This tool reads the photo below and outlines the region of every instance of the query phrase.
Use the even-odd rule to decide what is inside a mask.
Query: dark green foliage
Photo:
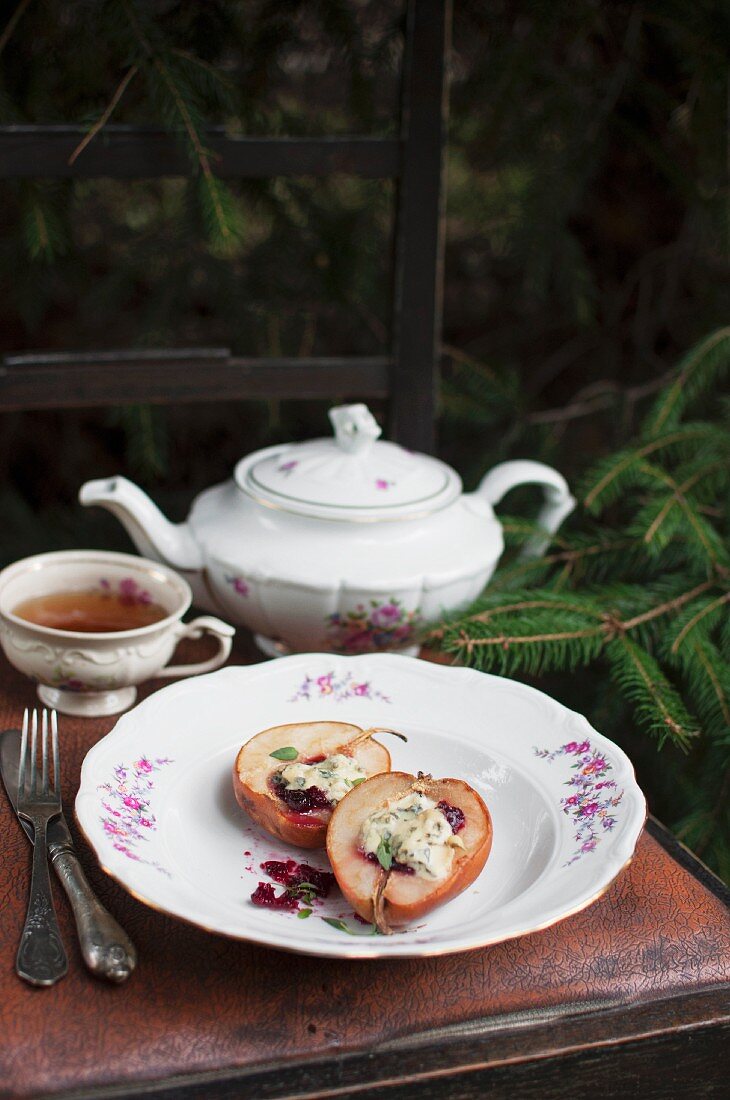
[[[553,671],[574,672],[598,662],[605,671],[601,690],[620,693],[625,705],[625,722],[688,753],[686,769],[698,773],[691,808],[678,797],[674,819],[727,872],[730,865],[730,822],[725,804],[730,772],[730,670],[727,629],[730,612],[730,547],[726,504],[730,488],[730,427],[719,402],[716,419],[683,423],[681,417],[716,391],[718,379],[730,362],[730,330],[721,330],[692,350],[656,400],[632,444],[600,460],[584,481],[582,506],[539,560],[510,560],[496,575],[486,595],[464,614],[445,624],[433,637],[446,649],[477,668],[509,675],[538,675]],[[507,521],[508,546],[524,542],[534,529],[529,522]]]

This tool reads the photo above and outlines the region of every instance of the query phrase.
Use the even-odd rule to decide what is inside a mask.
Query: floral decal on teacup
[[[369,606],[361,602],[353,609],[343,613],[335,612],[327,616],[327,640],[332,650],[348,654],[356,654],[377,649],[402,648],[413,642],[420,617],[418,608],[408,611],[397,598],[391,597],[383,601],[371,600]]]
[[[375,481],[375,487],[380,490],[387,490],[396,485],[395,481],[390,480],[383,478],[377,478]]]
[[[290,476],[293,471],[298,465],[298,460],[289,460],[277,466],[277,472],[282,474],[286,477]]]
[[[337,702],[350,699],[361,698],[389,703],[392,701],[387,695],[373,687],[370,681],[357,681],[350,672],[338,677],[334,671],[330,671],[318,676],[306,676],[294,695],[288,701],[293,702],[304,700],[330,698]]]
[[[130,765],[118,764],[114,769],[112,780],[97,787],[101,793],[101,803],[105,812],[100,819],[105,833],[114,848],[135,862],[148,864],[169,876],[168,870],[155,861],[146,859],[136,850],[137,846],[146,842],[157,827],[157,820],[151,809],[151,799],[155,784],[152,775],[163,767],[174,762],[169,758],[149,758],[142,756]]]
[[[535,755],[551,763],[558,757],[575,757],[571,767],[574,774],[564,783],[571,789],[571,793],[560,800],[565,814],[572,816],[576,828],[575,837],[578,847],[564,866],[568,866],[586,854],[595,850],[600,842],[602,834],[610,831],[615,827],[617,819],[613,812],[623,799],[624,790],[618,790],[615,780],[607,778],[613,767],[602,752],[593,748],[587,739],[580,742],[570,742],[551,752],[547,749],[534,748]]]
[[[111,691],[120,686],[118,676],[101,675],[95,676],[90,680],[82,680],[77,676],[69,675],[62,656],[62,662],[56,664],[49,674],[43,677],[42,682],[61,691],[71,691],[81,693],[88,692]],[[38,680],[36,675],[34,680]]]
[[[99,582],[100,588],[108,594],[115,594],[121,603],[129,605],[141,604],[146,605],[152,603],[152,597],[149,591],[145,589],[132,577],[125,577],[120,580],[116,586],[116,591],[114,584],[106,578],[101,578]]]
[[[53,669],[46,681],[51,686],[59,690],[69,691],[75,693],[89,693],[113,690],[119,686],[119,682],[116,677],[104,676],[97,676],[91,681],[68,675],[67,670],[59,663]]]

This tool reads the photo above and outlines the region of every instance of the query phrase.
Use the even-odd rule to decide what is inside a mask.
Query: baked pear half
[[[379,931],[386,934],[413,924],[437,907],[451,900],[471,885],[484,867],[492,846],[492,819],[482,797],[462,779],[434,779],[429,775],[413,775],[398,771],[376,775],[353,789],[334,809],[327,834],[327,854],[341,891],[360,918],[376,925]]]
[[[271,727],[255,735],[242,746],[236,758],[233,770],[233,786],[238,803],[250,817],[271,834],[286,843],[304,848],[325,848],[327,830],[334,808],[344,796],[375,774],[390,771],[391,759],[387,748],[372,738],[378,732],[397,732],[377,728],[365,729],[347,723],[328,721],[287,724]]]

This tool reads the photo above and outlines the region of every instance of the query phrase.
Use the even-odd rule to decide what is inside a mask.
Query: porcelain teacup
[[[11,664],[38,684],[37,693],[42,702],[66,714],[85,716],[112,715],[133,705],[139,684],[154,677],[191,676],[220,668],[230,653],[234,628],[216,617],[201,616],[186,624],[181,621],[193,599],[188,583],[171,569],[156,562],[128,554],[93,550],[75,550],[43,553],[13,563],[0,572],[0,644]],[[30,621],[17,614],[18,607],[31,598],[69,591],[87,592],[96,590],[159,605],[162,619],[133,629],[94,633],[56,628]],[[219,649],[212,658],[195,664],[167,665],[178,642],[184,638],[198,638],[209,633],[218,639]]]

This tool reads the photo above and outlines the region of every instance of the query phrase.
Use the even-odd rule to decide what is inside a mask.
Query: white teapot
[[[334,437],[264,448],[244,458],[236,465],[233,478],[202,493],[194,502],[186,524],[170,524],[143,491],[122,476],[84,483],[78,496],[83,505],[100,504],[118,516],[142,555],[162,561],[184,575],[193,589],[196,603],[252,630],[261,649],[269,655],[312,650],[350,654],[386,650],[416,652],[416,640],[425,627],[477,598],[492,574],[503,549],[502,529],[492,509],[507,491],[523,482],[544,485],[545,501],[537,520],[546,533],[553,533],[576,504],[563,477],[552,468],[530,460],[501,463],[485,475],[475,493],[463,493],[459,475],[441,460],[378,439],[382,431],[365,405],[355,404],[330,409]],[[539,554],[547,540],[537,538],[527,549]]]

